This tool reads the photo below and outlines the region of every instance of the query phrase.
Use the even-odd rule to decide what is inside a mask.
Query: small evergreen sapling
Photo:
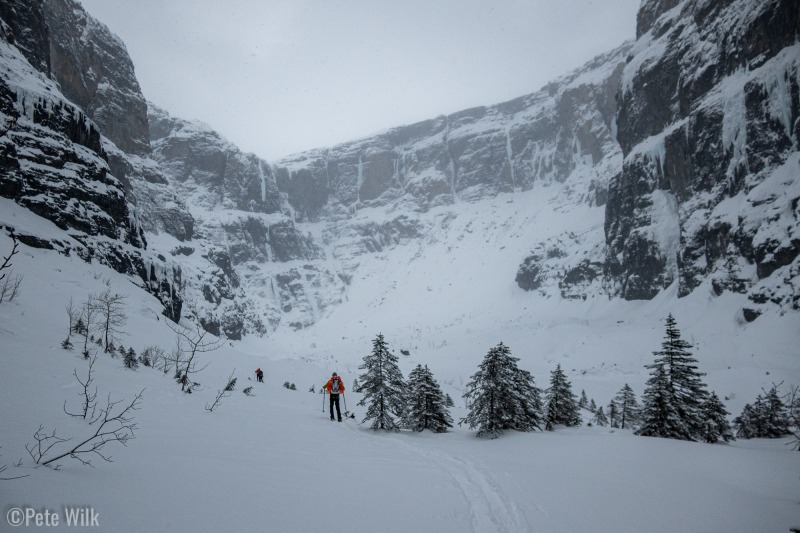
[[[595,410],[595,415],[592,420],[595,425],[602,427],[608,426],[609,422],[603,410],[602,406]]]
[[[790,428],[790,419],[787,409],[778,393],[777,386],[773,385],[770,391],[758,395],[754,404],[747,404],[744,408],[741,415],[734,420],[737,437],[746,439],[753,438],[779,438],[791,433]]]
[[[736,438],[748,439],[756,437],[757,432],[755,425],[756,417],[754,407],[750,404],[746,404],[741,414],[733,420],[733,425],[736,431]]]
[[[124,351],[123,362],[124,366],[129,369],[134,369],[138,368],[139,364],[136,354],[132,347],[125,352]],[[123,347],[120,347],[121,352]]]
[[[728,442],[735,439],[730,425],[727,419],[729,414],[713,390],[701,407],[705,422],[703,439],[708,443],[715,443],[721,440]]]
[[[445,394],[445,403],[446,407],[454,407],[455,405],[454,401],[452,398],[449,394]]]
[[[561,367],[558,363],[556,369],[551,372],[550,388],[545,391],[546,415],[546,429],[551,432],[556,425],[573,426],[579,426],[581,422],[578,405],[578,401],[572,392],[570,383]]]
[[[616,405],[617,411],[616,415],[621,429],[635,429],[639,423],[639,413],[640,407],[637,401],[636,396],[632,388],[626,383],[620,391],[616,395],[612,403]]]
[[[582,389],[578,405],[581,408],[587,409],[589,404],[588,403],[588,399],[584,389],[583,391]]]

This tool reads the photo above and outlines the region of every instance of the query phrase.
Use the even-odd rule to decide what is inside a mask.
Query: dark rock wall
[[[88,16],[80,5],[75,0],[44,0],[44,17],[50,33],[49,45],[50,73],[59,84],[65,96],[84,110],[100,128],[104,135],[114,142],[123,152],[134,154],[146,154],[150,151],[146,103],[135,75],[133,64],[122,41],[96,20]]]
[[[752,244],[761,221],[729,221],[724,215],[724,202],[740,194],[748,195],[798,148],[797,118],[800,114],[797,68],[798,2],[794,0],[749,1],[745,0],[676,2],[655,0],[643,2],[638,19],[639,39],[628,61],[618,97],[617,136],[625,158],[622,171],[610,182],[605,224],[607,249],[605,273],[610,294],[630,299],[650,298],[677,278],[680,296],[688,294],[711,275],[716,287],[743,292],[778,268],[792,263],[798,253],[780,242]],[[678,243],[674,248],[664,247],[664,236],[654,229],[654,220],[665,215],[654,206],[654,194],[660,190],[676,200],[675,219],[676,234],[667,236]],[[739,258],[756,268],[748,281],[748,273],[724,271]]]

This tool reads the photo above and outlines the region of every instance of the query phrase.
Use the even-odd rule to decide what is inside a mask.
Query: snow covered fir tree
[[[777,385],[773,385],[770,390],[758,395],[753,404],[745,404],[741,414],[734,419],[733,424],[736,431],[736,437],[744,439],[759,438],[779,438],[792,432],[790,428],[794,422],[789,415],[785,404],[778,390]]]
[[[572,392],[571,384],[559,363],[551,373],[550,380],[550,386],[545,392],[545,429],[552,431],[556,425],[561,425],[569,427],[574,426],[579,426],[581,422],[578,403],[578,399]]]
[[[479,370],[470,378],[463,396],[468,404],[468,414],[458,424],[465,424],[471,429],[478,429],[477,436],[488,436],[495,439],[506,430],[529,431],[541,428],[543,418],[541,392],[535,385],[534,378],[528,371],[518,368],[517,363],[519,359],[511,355],[510,348],[502,343],[490,349],[479,366]]]
[[[634,429],[638,427],[640,420],[640,407],[633,389],[626,383],[623,387],[617,394],[612,401],[614,408],[614,419],[611,426],[623,429]]]
[[[661,350],[652,352],[656,361],[644,367],[651,369],[651,376],[648,380],[643,396],[642,425],[637,431],[637,435],[662,437],[685,440],[694,440],[703,439],[705,424],[704,414],[701,408],[708,395],[706,387],[701,378],[704,374],[698,370],[697,363],[690,350],[692,346],[682,338],[675,319],[670,313],[666,320],[666,330]]]
[[[366,413],[361,423],[371,422],[371,429],[383,429],[396,431],[400,428],[405,412],[405,395],[406,385],[401,371],[398,366],[398,357],[389,351],[389,347],[382,334],[378,334],[372,344],[373,348],[371,353],[364,357],[363,364],[358,367],[365,372],[358,377],[359,383],[359,391],[364,395],[357,405],[366,407]]]
[[[453,421],[448,409],[446,399],[438,383],[427,365],[418,364],[409,374],[408,383],[405,396],[407,403],[403,426],[414,431],[422,431],[426,429],[436,433],[442,433],[453,427]]]
[[[715,443],[720,441],[729,442],[735,439],[731,425],[728,420],[729,414],[724,405],[713,390],[708,396],[706,400],[701,406],[702,416],[705,423],[702,438],[707,443]]]

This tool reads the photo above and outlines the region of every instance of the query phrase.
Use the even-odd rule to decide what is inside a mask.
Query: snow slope
[[[586,426],[552,432],[508,433],[496,440],[477,439],[468,428],[457,426],[447,434],[376,433],[360,425],[359,395],[348,391],[345,402],[357,419],[329,423],[322,396],[307,391],[321,386],[335,369],[350,388],[375,333],[383,332],[392,349],[411,352],[399,360],[405,376],[419,362],[428,364],[445,391],[456,400],[453,419],[463,418],[462,388],[488,350],[502,340],[542,387],[559,361],[579,394],[582,389],[601,406],[627,381],[640,396],[652,351],[660,348],[665,314],[672,311],[695,352],[710,388],[716,390],[734,416],[771,382],[800,383],[797,315],[767,315],[750,324],[739,319],[741,303],[734,294],[714,297],[709,289],[678,300],[670,290],[649,302],[549,300],[513,287],[513,276],[500,272],[519,251],[501,247],[504,234],[553,230],[516,224],[516,210],[533,213],[548,201],[532,194],[508,204],[502,196],[484,216],[469,217],[441,210],[442,238],[421,257],[413,245],[362,258],[364,278],[353,279],[348,301],[310,329],[227,344],[201,358],[209,366],[197,376],[201,390],[186,396],[169,376],[148,368],[125,370],[120,359],[99,354],[95,365],[99,399],[128,400],[144,388],[136,436],[126,447],[108,448],[115,462],[93,461],[95,469],[64,459],[59,469],[35,466],[25,450],[40,423],[64,437],[85,435],[88,426],[62,412],[79,406],[79,386],[72,373],[85,376],[86,364],[79,352],[60,348],[67,331],[66,303],[71,296],[77,304],[104,288],[126,295],[128,322],[121,343],[140,352],[151,344],[171,351],[176,337],[166,325],[158,301],[107,267],[25,246],[13,259],[13,271],[25,275],[20,297],[0,305],[0,343],[4,367],[0,375],[0,465],[9,465],[3,476],[28,476],[0,483],[0,530],[8,530],[7,513],[14,507],[59,513],[63,527],[67,506],[89,506],[97,513],[101,531],[302,531],[334,527],[352,531],[554,531],[782,531],[800,525],[798,462],[786,439],[739,441],[724,446],[632,436],[628,431]],[[59,228],[4,199],[0,205],[0,223],[68,240]],[[551,222],[576,231],[596,231],[602,220],[587,208],[586,216]],[[204,409],[235,368],[238,388],[212,413]],[[264,385],[248,378],[257,366],[266,371]],[[10,238],[0,236],[0,255],[10,250]],[[255,397],[246,397],[240,390],[254,385]],[[281,387],[287,381],[297,384],[297,392]],[[464,238],[448,241],[448,230]]]

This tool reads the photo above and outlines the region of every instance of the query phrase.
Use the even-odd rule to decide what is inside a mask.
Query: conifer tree
[[[728,442],[734,439],[730,424],[728,422],[727,417],[729,414],[713,390],[701,407],[705,422],[703,439],[708,443],[715,443],[721,440]]]
[[[546,413],[546,429],[552,431],[555,425],[576,426],[580,425],[580,417],[578,407],[577,399],[572,392],[570,383],[566,375],[558,363],[556,369],[551,372],[550,387],[545,391]]]
[[[732,421],[735,429],[736,429],[736,438],[748,439],[756,437],[755,422],[755,411],[751,404],[746,404],[743,409],[742,413]]]
[[[134,350],[131,346],[127,352],[123,352],[122,346],[120,350],[123,355],[123,363],[125,367],[130,369],[134,369],[138,368],[139,364]]]
[[[473,375],[467,385],[464,396],[469,409],[468,415],[460,420],[459,424],[467,424],[470,429],[478,428],[477,437],[486,434],[492,438],[499,436],[504,430],[511,429],[522,431],[529,431],[540,428],[542,417],[542,408],[539,389],[535,385],[532,374],[517,367],[518,358],[513,357],[508,347],[501,343],[489,351],[479,366],[479,370]]]
[[[608,406],[608,418],[610,427],[615,428],[619,428],[619,418],[620,418],[618,406],[613,399]]]
[[[663,367],[656,366],[648,381],[643,395],[642,420],[642,426],[634,433],[638,435],[689,439],[690,432],[685,422],[674,406],[674,400],[669,390],[669,380]]]
[[[454,401],[452,398],[449,394],[445,394],[445,403],[446,407],[454,407],[455,405]]]
[[[367,407],[367,411],[362,423],[372,420],[371,428],[375,430],[382,429],[397,431],[400,423],[395,418],[402,419],[404,413],[403,394],[405,383],[401,372],[397,364],[399,358],[390,352],[387,343],[381,333],[373,341],[373,349],[371,353],[363,358],[363,364],[358,367],[366,372],[357,377],[361,382],[359,390],[364,394],[358,405]]]
[[[581,408],[587,409],[589,405],[587,396],[584,389],[583,391],[582,389],[578,405]]]
[[[773,385],[769,392],[758,395],[754,404],[745,406],[740,416],[733,420],[737,437],[746,439],[753,438],[779,438],[790,433],[788,412],[777,390],[777,386]]]
[[[409,402],[404,419],[404,426],[414,431],[420,431],[427,429],[436,433],[446,432],[447,428],[451,428],[453,420],[450,416],[446,406],[446,401],[437,381],[427,366],[418,365],[409,375],[408,386],[408,396]]]
[[[593,422],[598,426],[603,427],[608,426],[609,422],[603,410],[602,406],[597,408],[595,412],[595,416],[593,418]]]
[[[148,347],[141,354],[138,359],[140,363],[146,367],[151,367],[153,364],[152,355],[153,351],[152,348]]]
[[[773,387],[767,392],[759,415],[764,421],[764,437],[769,438],[779,438],[790,433],[787,409],[777,390],[777,386],[773,385]]]
[[[597,408],[596,404],[594,399],[592,398],[590,401],[589,406],[588,408],[590,412],[596,412]]]
[[[666,332],[661,350],[653,352],[655,359],[654,363],[644,366],[652,371],[643,396],[644,405],[642,427],[636,434],[688,440],[695,440],[702,437],[704,430],[704,420],[700,407],[708,395],[701,378],[704,374],[698,371],[695,360],[689,350],[692,346],[682,339],[674,318],[670,314],[666,320]]]
[[[634,392],[627,382],[614,398],[613,402],[617,407],[617,415],[620,429],[634,429],[638,426],[639,416],[639,405]]]
[[[85,335],[87,332],[87,328],[83,320],[83,316],[79,316],[72,329],[72,332],[76,334]]]

